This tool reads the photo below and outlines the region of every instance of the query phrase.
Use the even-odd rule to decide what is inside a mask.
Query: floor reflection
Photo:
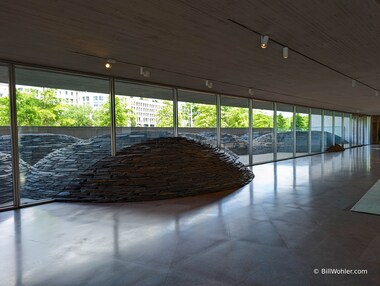
[[[16,278],[15,285],[23,285],[23,254],[22,233],[22,225],[21,214],[20,210],[16,210],[18,211],[14,211],[14,232],[15,238],[14,242],[15,262],[15,271],[16,269],[15,278]]]
[[[362,283],[380,282],[376,274],[380,266],[380,259],[368,255],[377,250],[380,225],[379,217],[347,212],[347,208],[359,199],[380,177],[380,148],[361,147],[334,154],[324,154],[253,166],[255,177],[251,183],[241,189],[186,198],[151,202],[108,204],[85,204],[53,203],[0,214],[1,247],[4,251],[0,252],[1,285],[207,285],[229,283],[226,285],[257,285],[271,280],[276,286],[286,279],[289,284],[320,285],[339,283],[355,284],[355,277],[342,277],[314,276],[311,269],[335,265],[342,267],[361,267],[369,270],[370,274],[361,278]],[[270,280],[265,280],[269,269],[271,274]]]

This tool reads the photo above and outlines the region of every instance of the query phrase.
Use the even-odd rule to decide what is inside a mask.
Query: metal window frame
[[[10,120],[11,136],[11,142],[12,164],[13,199],[14,198],[13,204],[15,208],[19,208],[21,204],[20,181],[19,159],[18,140],[17,110],[16,103],[16,86],[15,69],[15,65],[10,65],[8,70],[9,84],[10,110],[11,122]]]
[[[335,143],[335,111],[332,111],[332,144],[334,147]]]
[[[248,137],[249,143],[248,141],[249,155],[249,165],[253,165],[253,125],[253,100],[254,99],[250,98],[248,100],[249,119],[249,124]]]
[[[312,112],[311,108],[307,108],[309,109],[309,113],[308,130],[308,153],[311,154],[312,154],[312,146],[311,142],[312,138],[311,127],[311,116]]]
[[[178,90],[177,88],[173,88],[173,114],[174,118],[173,127],[173,131],[174,137],[178,137],[178,119],[179,121],[178,114]]]
[[[292,109],[293,111],[292,133],[293,137],[293,157],[296,157],[297,152],[296,151],[296,107],[294,104]]]
[[[323,109],[321,109],[321,139],[322,143],[321,141],[321,153],[323,153],[325,149],[325,129],[324,131],[325,127],[324,125],[325,121],[325,110]]]
[[[277,161],[277,103],[275,102],[273,102],[273,138],[272,142],[273,146],[273,161]]]
[[[217,119],[216,117],[217,123],[217,148],[221,148],[221,96],[220,94],[216,94],[216,103],[217,113],[216,111]]]
[[[116,104],[115,97],[115,79],[113,78],[111,78],[109,83],[110,85],[110,105],[111,133],[111,156],[115,156],[117,151],[116,148],[116,117],[115,102]]]

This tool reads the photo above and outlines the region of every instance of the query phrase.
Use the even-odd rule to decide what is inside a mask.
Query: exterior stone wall
[[[269,133],[253,139],[253,154],[262,154],[269,153],[273,152],[273,134]],[[293,153],[293,132],[278,132],[277,135],[277,152],[284,152]],[[301,152],[308,153],[308,131],[296,131],[296,148],[297,152]],[[311,144],[316,143],[317,149],[320,145],[320,143],[322,136],[322,132],[318,131],[311,131]],[[333,140],[333,135],[328,132],[324,132],[324,139],[326,148],[332,145]],[[335,135],[335,142],[341,141],[341,137]]]
[[[109,157],[111,152],[111,146],[110,135],[103,135],[91,138],[86,140],[62,134],[23,134],[20,138],[21,185],[22,197],[34,199],[51,198],[57,194],[67,190],[69,186],[77,186],[82,181],[78,176],[100,160]],[[10,150],[11,144],[9,135],[1,135],[0,140],[0,205],[12,199],[12,174]],[[140,129],[129,133],[117,135],[117,150],[160,137],[169,137],[173,134],[164,129],[158,129],[153,132],[149,132]],[[236,154],[247,154],[248,148],[247,135],[238,136],[222,132],[222,148],[234,161],[238,160]],[[255,130],[254,134],[253,147],[253,154],[263,154],[272,152],[272,134],[263,134],[269,130],[259,131]],[[182,136],[189,137],[205,143],[214,143],[215,132],[203,132],[202,135],[190,133],[182,133]],[[278,152],[292,152],[286,142],[290,143],[292,136],[291,132],[278,133],[284,143],[278,145]],[[307,132],[297,131],[297,152],[306,152],[305,148],[308,138]],[[325,132],[325,144],[326,148],[332,144],[332,133]],[[322,134],[318,131],[312,131],[312,142],[319,142]],[[336,141],[341,138],[336,136]]]
[[[65,147],[81,141],[81,140],[75,137],[70,136],[62,134],[21,134],[19,138],[19,146],[20,158],[24,161],[31,165],[33,165],[41,159],[49,154],[54,151]],[[11,142],[10,135],[2,135],[0,138],[0,152],[11,154]]]
[[[111,154],[111,149],[110,136],[101,136],[88,140],[83,140],[75,144],[57,150],[49,154],[32,166],[31,166],[26,180],[22,187],[23,196],[33,199],[53,198],[56,194],[66,188],[71,182],[71,181],[76,179],[79,174],[98,161]]]
[[[6,153],[0,152],[0,204],[7,203],[13,200],[13,191],[12,189],[13,185],[12,168],[12,164],[11,155]],[[28,171],[30,167],[27,163],[20,159],[20,163],[19,168],[21,177],[25,177],[25,175]]]
[[[123,149],[114,157],[108,156],[103,158],[83,172],[63,191],[57,194],[55,198],[60,200],[109,202],[110,201],[133,201],[154,200],[197,195],[225,190],[234,190],[246,184],[253,179],[254,175],[251,171],[233,157],[213,147],[184,138],[161,138],[138,144]]]

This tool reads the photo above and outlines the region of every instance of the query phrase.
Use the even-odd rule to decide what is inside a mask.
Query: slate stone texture
[[[44,134],[21,134],[18,139],[20,156],[21,159],[30,165],[34,165],[36,163],[41,159],[47,155],[54,151],[65,147],[81,141],[81,139],[75,137],[62,134]],[[2,135],[0,138],[0,151],[11,155],[11,142],[10,135]]]
[[[186,138],[173,138],[171,132],[139,132],[133,132],[129,134],[118,134],[116,139],[118,154],[117,159],[111,157],[111,144],[110,135],[103,135],[84,140],[79,138],[62,134],[22,134],[19,139],[20,147],[20,175],[22,197],[32,199],[59,198],[63,200],[117,201],[157,199],[191,195],[223,189],[236,188],[247,182],[245,173],[244,179],[216,174],[230,164],[232,169],[247,170],[238,160],[238,154],[247,152],[248,144],[244,135],[240,138],[234,135],[222,134],[223,151],[217,149],[208,143],[215,141],[213,132],[204,132],[193,139],[194,134],[181,134]],[[9,135],[2,135],[0,139],[0,204],[12,201],[12,183],[11,144]],[[261,154],[272,152],[274,135],[254,132],[253,154]],[[292,152],[292,132],[279,132],[277,136],[278,152]],[[307,152],[308,132],[297,131],[297,152]],[[319,144],[322,133],[317,131],[311,131],[312,143]],[[324,132],[325,147],[332,145],[332,133]],[[140,158],[143,162],[137,162],[124,152],[132,152],[136,158]],[[161,179],[156,184],[152,178],[156,175]],[[211,158],[212,165],[205,162],[204,158]],[[118,170],[118,164],[124,166],[125,170]],[[168,144],[169,148],[159,145],[162,143]],[[181,150],[185,146],[193,151]],[[152,165],[143,165],[152,160]],[[123,157],[122,161],[112,161]],[[123,189],[127,190],[125,194],[121,194]],[[180,170],[175,173],[172,168]],[[336,136],[335,141],[342,139]],[[144,148],[139,151],[133,148]],[[146,149],[147,153],[139,152]],[[202,183],[205,177],[207,183]],[[177,190],[183,190],[182,195]],[[114,191],[113,196],[109,190]]]
[[[254,176],[250,170],[232,156],[214,147],[185,138],[179,137],[175,138],[160,138],[141,143],[122,149],[115,157],[107,156],[100,160],[83,172],[61,192],[55,195],[56,199],[66,201],[87,201],[102,202],[155,200],[198,195],[213,192],[238,189],[252,180]]]

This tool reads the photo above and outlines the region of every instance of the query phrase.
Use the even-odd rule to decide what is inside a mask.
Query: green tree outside
[[[179,111],[179,118],[178,122],[181,127],[197,127],[194,123],[194,119],[199,113],[199,106],[202,104],[190,103],[189,104],[188,102],[183,105]],[[212,116],[212,114],[209,115]]]
[[[187,103],[183,105],[179,113],[179,120],[180,126],[184,127],[205,128],[216,128],[216,106],[212,105],[192,103]],[[247,109],[243,108],[227,106],[221,106],[221,128],[247,128],[249,125],[249,117]]]
[[[61,99],[57,98],[54,89],[48,89],[44,90],[39,94],[36,89],[26,92],[16,91],[17,121],[19,126],[106,126],[110,126],[110,102],[105,103],[99,110],[94,110],[89,106],[75,106],[62,103]],[[133,110],[118,98],[115,98],[116,118],[116,122],[117,126],[136,126],[136,116]],[[9,97],[0,97],[0,126],[9,126],[10,122],[10,110]]]
[[[197,109],[194,117],[194,112],[193,115],[193,121],[194,127],[205,128],[215,128],[216,126],[216,106],[212,105],[200,104],[199,105]]]
[[[309,128],[309,116],[307,115],[302,115],[297,113],[296,116],[296,130],[299,131],[307,131]]]
[[[286,131],[290,128],[288,128],[288,123],[287,121],[281,113],[277,115],[277,130],[282,131]]]
[[[273,116],[267,115],[261,112],[254,111],[253,116],[253,127],[256,128],[273,128]]]
[[[164,106],[157,111],[156,116],[156,122],[157,122],[156,126],[159,127],[172,127],[174,126],[173,119],[173,103],[170,101],[166,101],[165,99],[164,104]]]
[[[93,126],[94,122],[92,118],[93,109],[89,106],[78,106],[68,105],[64,107],[64,110],[60,119],[60,126],[74,126],[78,127]]]
[[[99,110],[94,110],[89,106],[75,106],[63,103],[56,96],[54,89],[47,89],[38,94],[37,90],[31,90],[27,92],[16,91],[18,126],[110,126],[110,102],[105,103]],[[186,127],[207,128],[216,128],[216,106],[214,105],[191,103],[186,103],[182,107],[178,114],[180,126]],[[246,108],[227,106],[221,106],[221,128],[247,128],[249,125],[249,116]],[[137,118],[135,113],[121,97],[115,97],[116,121],[117,126],[126,126],[135,127]],[[157,111],[156,115],[157,127],[173,127],[173,103],[170,101],[164,101],[163,107]],[[253,128],[273,128],[273,116],[265,114],[259,111],[254,111],[253,118]],[[5,126],[9,126],[10,122],[9,97],[2,97],[0,100],[0,125]],[[286,130],[289,125],[280,113],[277,119],[277,123],[279,130]],[[297,116],[297,128],[305,129],[308,125],[308,118]]]
[[[136,127],[136,117],[135,113],[133,109],[129,108],[127,104],[121,101],[119,97],[115,97],[115,104],[116,126],[121,127]],[[109,101],[98,110],[94,111],[94,126],[110,126],[111,122],[110,115],[110,110],[111,110]]]
[[[63,112],[64,108],[59,99],[56,98],[54,89],[43,90],[40,96],[38,96],[37,91],[33,90],[27,93],[21,93],[20,91],[16,91],[17,113],[17,121],[19,126],[59,126],[59,121]]]
[[[9,126],[10,124],[10,110],[9,106],[10,102],[9,101],[9,97],[0,97],[0,126]]]
[[[248,109],[246,108],[236,107],[226,106],[222,106],[221,109],[221,127],[224,128],[248,128],[249,126],[249,118]]]

